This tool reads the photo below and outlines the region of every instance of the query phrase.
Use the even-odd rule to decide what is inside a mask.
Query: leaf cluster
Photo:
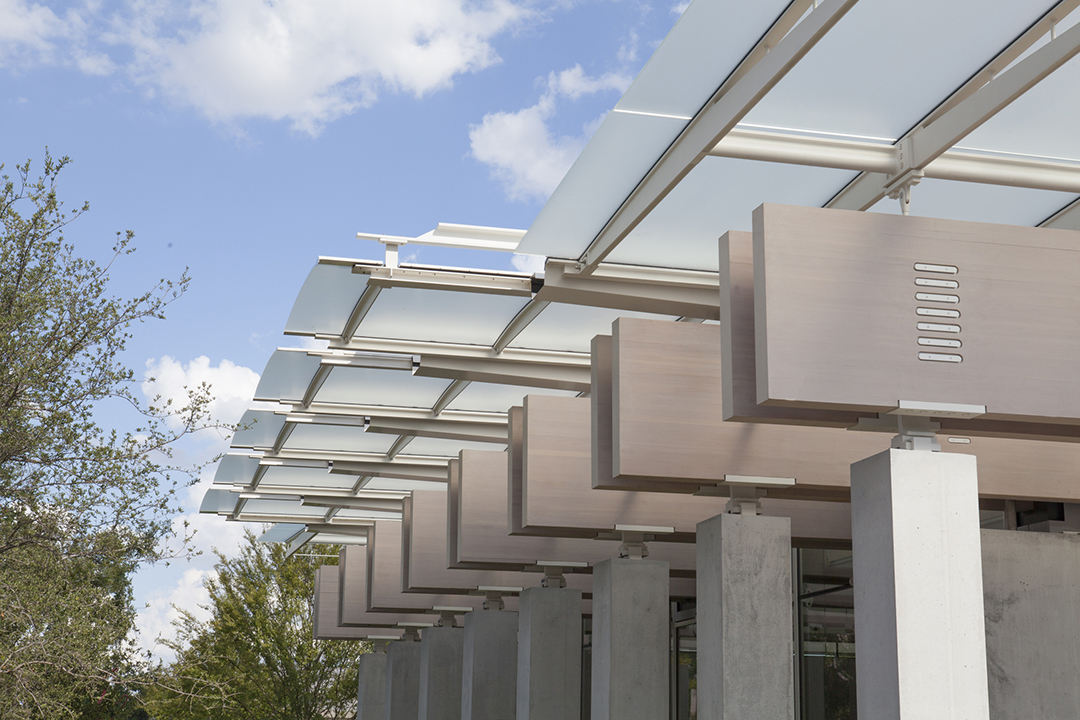
[[[304,557],[286,557],[287,549],[283,544],[260,543],[249,529],[242,547],[235,559],[219,555],[215,577],[208,579],[211,619],[201,623],[190,612],[181,612],[176,639],[167,643],[178,655],[161,686],[147,694],[147,706],[152,716],[173,718],[314,720],[320,718],[352,717],[355,713],[357,676],[360,655],[369,650],[367,642],[314,640],[312,628],[315,560]]]
[[[172,519],[179,509],[177,491],[199,468],[181,468],[172,463],[172,446],[185,436],[211,425],[208,387],[193,388],[179,405],[158,399],[146,404],[135,395],[135,376],[121,359],[134,328],[143,321],[164,318],[164,309],[189,287],[186,272],[177,281],[161,280],[134,298],[118,298],[109,293],[111,266],[133,251],[132,233],[117,234],[110,260],[104,264],[80,257],[63,235],[70,224],[90,208],[86,203],[69,212],[58,197],[57,182],[68,158],[54,159],[46,152],[41,176],[32,178],[30,161],[17,167],[16,177],[0,177],[0,718],[71,717],[88,697],[106,694],[132,669],[123,643],[134,623],[129,576],[140,563],[160,560],[172,531]],[[97,421],[103,407],[112,404],[133,420],[126,432],[104,427]]]

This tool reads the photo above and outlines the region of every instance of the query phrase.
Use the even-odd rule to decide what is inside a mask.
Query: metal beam
[[[374,416],[425,419],[432,419],[441,416],[461,421],[474,420],[480,422],[504,422],[507,416],[507,412],[485,411],[445,410],[440,416],[428,408],[369,405],[360,405],[329,403],[315,403],[305,411],[285,412],[287,422],[311,422],[310,418],[314,416],[351,417],[369,417]]]
[[[591,273],[617,245],[709,152],[816,44],[855,4],[856,0],[825,0],[799,21],[806,5],[791,7],[758,44],[752,52],[752,66],[740,67],[734,76],[724,83],[666,151],[592,242],[581,258],[586,274]]]
[[[1053,22],[1063,11],[1063,6],[1076,7],[1076,0],[1070,0],[1056,7],[1031,29],[996,58],[959,91],[897,142],[900,165],[894,173],[871,172],[860,175],[827,203],[826,207],[865,211],[910,179],[918,182],[919,173],[961,140],[1080,52],[1080,26],[1075,26],[1007,69],[1002,66],[1051,30]]]
[[[502,331],[493,345],[493,349],[496,354],[502,353],[513,340],[546,308],[549,303],[534,296],[529,302]]]
[[[479,442],[507,444],[507,422],[481,422],[452,420],[442,417],[435,419],[413,419],[386,417],[371,417],[367,431],[370,432],[456,440],[468,442]]]
[[[899,157],[901,146],[835,137],[822,137],[775,130],[736,128],[710,151],[709,155],[843,169],[896,176],[902,165]],[[944,152],[923,168],[923,177],[1080,193],[1080,160],[1074,161],[971,149],[953,149]]]
[[[367,233],[357,233],[356,237],[393,245],[415,244],[445,247],[513,252],[525,234],[525,230],[447,223],[439,223],[435,229],[415,238]]]
[[[536,300],[586,306],[719,320],[719,273],[686,272],[682,278],[674,274],[654,273],[650,278],[649,268],[603,264],[592,274],[585,276],[567,271],[566,264],[549,261],[546,267],[545,283],[536,296]]]
[[[469,380],[457,379],[452,382],[442,393],[433,406],[431,411],[434,416],[440,416],[454,399],[461,394],[469,384]]]
[[[347,343],[352,337],[358,327],[370,310],[381,291],[380,287],[368,284],[350,314],[340,336],[340,340]],[[356,266],[354,265],[354,273]]]
[[[332,355],[343,350],[378,353],[390,353],[417,356],[430,355],[467,358],[492,358],[496,357],[520,362],[555,363],[579,363],[588,368],[590,361],[589,353],[583,352],[519,348],[504,348],[500,353],[488,346],[413,340],[403,340],[363,337],[355,337],[346,345],[333,346],[325,351],[309,351],[309,354],[319,354]]]
[[[391,268],[385,267],[374,268],[369,266],[357,265],[352,272],[369,275],[368,287],[391,288],[398,287],[418,289],[452,290],[524,297],[531,297],[533,290],[533,278],[530,274],[461,270],[451,270],[438,268],[398,267]]]
[[[587,391],[591,386],[591,368],[578,362],[570,364],[521,362],[499,358],[466,358],[423,355],[415,372],[419,376],[530,387],[539,387],[568,390],[576,392]]]

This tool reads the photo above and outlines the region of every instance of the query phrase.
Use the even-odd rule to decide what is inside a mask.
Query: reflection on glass
[[[800,720],[856,720],[854,602],[852,583],[852,554],[846,550],[805,550],[797,550],[799,600],[797,608],[800,704]]]

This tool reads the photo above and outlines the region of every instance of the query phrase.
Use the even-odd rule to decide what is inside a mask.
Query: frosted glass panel
[[[618,246],[607,259],[611,262],[718,271],[718,237],[731,230],[751,230],[753,210],[765,202],[806,206],[822,206],[858,174],[850,171],[726,158],[710,157],[702,161]]]
[[[1077,197],[1073,194],[984,184],[925,179],[913,190],[910,214],[919,216],[1014,225],[1037,225]],[[886,198],[872,207],[870,211],[899,214],[899,201]]]
[[[353,309],[366,287],[368,275],[352,273],[352,265],[317,264],[310,272],[298,295],[285,326],[285,333],[302,335],[325,334],[340,335]]]
[[[330,474],[327,469],[320,469],[273,466],[267,468],[259,483],[258,488],[291,487],[338,489],[350,489],[354,487],[358,478],[346,475]]]
[[[214,479],[214,485],[248,485],[259,465],[259,460],[246,455],[228,454],[219,461]]]
[[[789,4],[787,0],[756,0],[752,2],[718,2],[714,0],[697,0],[688,7],[616,106],[618,110],[692,116],[705,104]]]
[[[378,433],[367,433],[360,427],[302,424],[296,426],[283,447],[288,450],[316,450],[375,453],[385,453],[390,447],[395,437]]]
[[[232,447],[242,448],[267,448],[272,447],[285,423],[285,417],[271,411],[247,410],[240,421],[240,429],[234,435],[231,442]]]
[[[374,477],[363,488],[363,490],[397,492],[406,492],[414,490],[446,490],[446,483],[440,482],[431,482],[414,480]]]
[[[860,0],[781,82],[745,117],[745,122],[792,128],[893,138],[902,136],[1055,4],[1050,0],[949,0],[908,0],[900,5],[893,0]]]
[[[586,352],[590,351],[592,338],[599,334],[610,334],[612,322],[619,317],[626,317],[676,320],[673,316],[623,311],[604,308],[581,307],[553,303],[545,308],[540,314],[512,343],[512,347],[537,348]]]
[[[337,367],[331,371],[315,398],[316,402],[413,407],[431,407],[449,384],[449,380],[416,376],[404,371],[346,367]]]
[[[404,288],[393,288],[382,292],[357,330],[356,336],[490,345],[494,343],[503,329],[526,304],[527,298],[499,295]]]
[[[505,444],[474,442],[436,438],[416,437],[405,448],[408,454],[413,455],[456,457],[461,449],[493,451],[500,451],[505,449]]]
[[[279,401],[293,403],[301,402],[309,384],[320,364],[320,358],[308,355],[306,351],[300,351],[279,349],[272,354],[262,374],[254,396],[254,400]]]
[[[1080,57],[1072,59],[964,139],[959,145],[975,148],[1074,159],[1080,159],[1080,134],[1075,130],[1080,113]]]
[[[576,259],[583,253],[608,220],[684,127],[687,120],[613,112],[607,116],[541,211],[518,246],[518,252]]]
[[[499,412],[506,412],[510,407],[520,405],[523,397],[527,394],[539,394],[565,396],[573,396],[578,394],[572,391],[473,382],[449,405],[447,409]]]

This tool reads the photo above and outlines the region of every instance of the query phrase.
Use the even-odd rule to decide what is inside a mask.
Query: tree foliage
[[[148,693],[148,708],[152,716],[178,719],[239,720],[309,720],[355,716],[359,656],[368,649],[364,642],[314,640],[312,630],[315,558],[286,556],[285,545],[260,543],[249,529],[238,555],[230,560],[220,553],[215,576],[207,580],[212,617],[201,623],[190,612],[182,612],[176,640],[167,643],[178,655],[170,670],[173,680]]]
[[[32,178],[30,161],[17,167],[17,177],[0,179],[0,718],[65,717],[82,713],[88,698],[113,696],[131,664],[122,644],[134,621],[129,575],[139,564],[160,559],[176,513],[178,480],[191,480],[193,469],[172,468],[171,448],[179,439],[209,424],[207,387],[195,388],[179,406],[158,400],[142,404],[133,391],[135,376],[121,359],[134,327],[144,320],[162,318],[165,307],[188,288],[186,273],[175,281],[161,280],[137,297],[122,299],[108,293],[112,263],[133,251],[131,233],[117,235],[110,262],[104,265],[79,257],[62,233],[89,205],[67,212],[57,194],[57,180],[68,159],[55,160],[46,153],[41,177]],[[126,432],[103,427],[95,420],[103,405],[121,406],[133,422]]]

